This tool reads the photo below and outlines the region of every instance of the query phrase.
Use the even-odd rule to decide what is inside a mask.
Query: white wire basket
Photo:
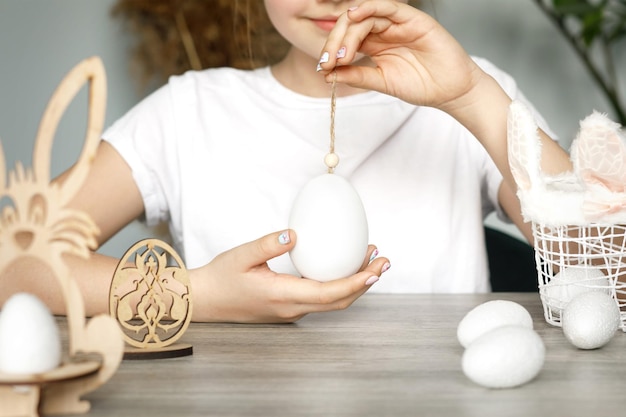
[[[580,226],[550,226],[533,222],[534,247],[538,276],[538,287],[546,321],[555,326],[561,326],[561,314],[568,301],[579,293],[589,291],[602,291],[610,294],[620,309],[621,323],[620,328],[626,332],[626,225],[600,224],[592,224]]]
[[[516,183],[524,220],[532,222],[539,291],[547,323],[561,327],[562,312],[571,299],[583,292],[601,291],[610,295],[619,308],[621,320],[620,328],[626,332],[626,137],[621,130],[621,126],[596,111],[580,122],[580,129],[570,148],[571,171],[550,175],[542,170],[543,147],[534,113],[523,102],[515,101],[509,107],[507,137],[509,165]]]

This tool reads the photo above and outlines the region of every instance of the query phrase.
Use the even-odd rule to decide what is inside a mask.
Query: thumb
[[[284,230],[266,235],[256,240],[244,244],[237,248],[238,253],[238,257],[243,267],[249,268],[266,263],[269,260],[290,251],[295,246],[295,233],[291,230]]]

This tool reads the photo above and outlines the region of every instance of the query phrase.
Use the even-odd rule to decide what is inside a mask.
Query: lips
[[[330,32],[334,27],[336,23],[336,18],[331,18],[327,19],[312,19],[312,21],[316,26],[325,31],[326,31]]]

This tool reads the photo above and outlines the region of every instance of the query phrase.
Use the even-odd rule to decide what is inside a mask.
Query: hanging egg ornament
[[[327,281],[346,277],[358,272],[364,262],[368,247],[368,225],[365,210],[358,194],[348,180],[334,173],[335,168],[339,162],[339,157],[334,151],[335,132],[334,131],[336,83],[333,79],[331,94],[330,152],[323,158],[329,173],[315,177],[304,186],[294,201],[289,219],[289,228],[294,230],[297,237],[295,246],[290,252],[290,257],[295,267],[302,276],[320,281]]]

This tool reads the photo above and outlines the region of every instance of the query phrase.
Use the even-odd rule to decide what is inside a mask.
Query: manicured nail
[[[373,284],[379,280],[379,277],[377,276],[371,276],[365,283],[365,285],[369,286]]]
[[[357,7],[359,6],[353,6],[349,8],[348,11],[353,11],[359,8]]]
[[[291,240],[290,239],[289,233],[288,231],[284,231],[279,235],[278,240],[281,245],[284,245],[290,243]]]
[[[322,70],[321,64],[325,63],[329,61],[329,54],[328,52],[324,52],[321,57],[318,63],[316,71],[318,72]]]
[[[389,262],[385,263],[381,271],[381,273],[383,273],[389,270],[391,266]]]
[[[377,257],[379,253],[378,249],[375,249],[372,253],[369,259],[369,263],[370,262]]]
[[[346,53],[346,48],[345,46],[341,48],[340,48],[337,53],[336,56],[337,59],[345,57]]]

